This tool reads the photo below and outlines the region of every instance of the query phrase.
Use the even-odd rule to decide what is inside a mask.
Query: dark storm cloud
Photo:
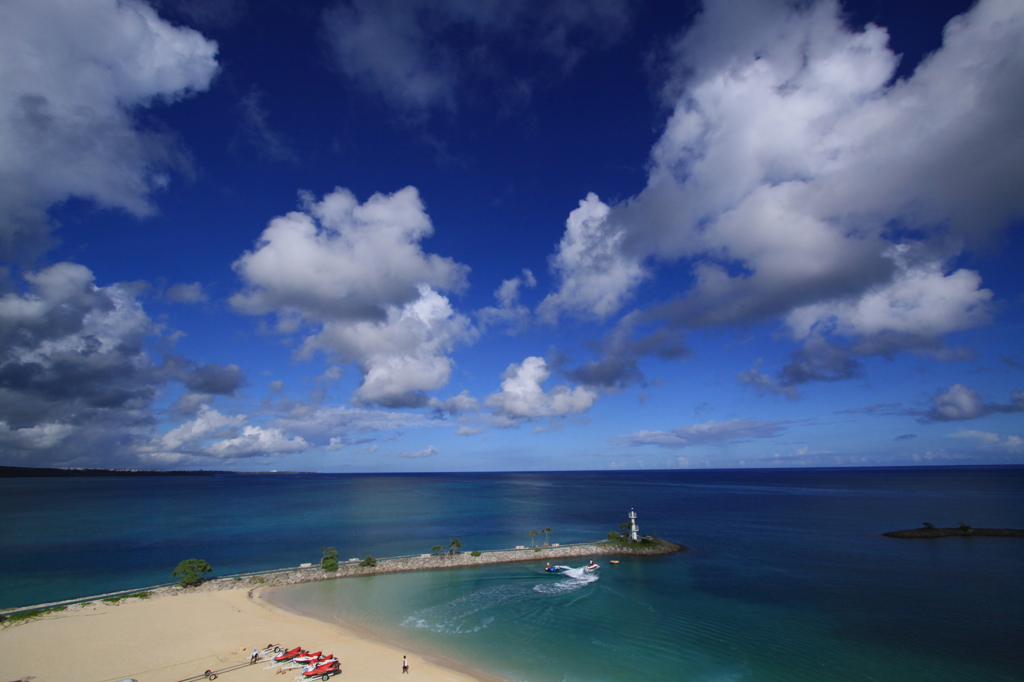
[[[690,356],[690,351],[684,346],[682,334],[676,330],[662,328],[638,339],[630,339],[627,325],[610,334],[599,343],[594,344],[593,350],[600,354],[600,358],[575,368],[565,368],[566,358],[560,357],[553,360],[552,364],[565,377],[576,383],[603,389],[620,389],[633,384],[646,385],[646,379],[637,362],[644,357],[655,357],[665,360],[679,360]]]
[[[119,429],[149,423],[147,409],[161,380],[143,349],[143,340],[153,332],[151,323],[136,300],[140,287],[122,284],[96,288],[91,271],[73,263],[60,263],[25,277],[30,288],[24,293],[9,293],[0,298],[0,421],[8,436],[4,441],[31,450],[34,437],[43,438],[55,454],[80,451],[90,443],[116,441],[120,436],[102,433],[107,427]]]
[[[231,396],[246,382],[246,378],[238,365],[203,364],[195,362],[181,356],[166,356],[161,371],[162,378],[169,381],[181,381],[189,391],[196,393]]]
[[[36,464],[95,465],[97,456],[108,464],[130,465],[137,462],[128,447],[133,439],[147,434],[154,422],[150,409],[158,390],[169,382],[181,382],[187,391],[183,400],[194,412],[217,395],[232,396],[246,381],[238,365],[201,364],[180,356],[167,356],[163,365],[153,364],[143,342],[156,331],[138,300],[145,287],[122,283],[103,287],[95,286],[92,271],[78,264],[60,263],[25,276],[26,286],[23,292],[10,292],[0,297],[0,453],[7,459]]]
[[[813,381],[838,381],[853,378],[863,374],[862,365],[844,350],[828,344],[809,344],[794,353],[792,359],[780,371],[781,384],[785,386],[793,386]]]

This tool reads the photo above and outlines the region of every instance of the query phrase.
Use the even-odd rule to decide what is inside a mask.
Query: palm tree
[[[531,530],[527,532],[531,537],[531,547],[535,547],[534,540],[535,536],[538,535],[538,531],[534,530]]]
[[[545,527],[543,530],[546,536],[545,544],[546,546],[550,544],[549,539],[549,533],[553,530],[549,527]]]
[[[452,537],[450,540],[448,552],[449,555],[454,555],[457,551],[462,548],[462,543],[458,538]]]

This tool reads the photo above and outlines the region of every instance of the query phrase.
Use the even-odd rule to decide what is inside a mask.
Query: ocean
[[[270,474],[135,478],[0,479],[0,606],[13,607],[166,583],[180,559],[205,558],[218,576],[318,562],[322,547],[336,546],[341,558],[419,554],[458,536],[465,552],[544,542],[546,526],[553,544],[603,539],[635,508],[641,530],[688,546],[690,551],[661,557],[623,557],[617,566],[600,556],[597,574],[556,576],[542,572],[543,561],[306,583],[274,591],[273,601],[324,619],[345,621],[414,650],[443,656],[510,681],[563,682],[615,680],[758,681],[848,680],[913,681],[1024,680],[1024,539],[1010,538],[891,539],[880,533],[932,523],[937,526],[1024,527],[1024,466],[382,475]]]

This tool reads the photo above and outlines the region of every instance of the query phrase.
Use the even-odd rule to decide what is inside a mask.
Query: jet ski
[[[552,566],[551,564],[547,564],[544,570],[550,573],[561,573],[570,569],[572,567],[559,565]]]
[[[273,660],[278,662],[289,661],[305,653],[305,651],[300,647],[296,647],[296,648],[283,652],[273,658]]]
[[[584,570],[589,571],[594,571],[599,569],[601,567],[596,563],[592,561],[588,564],[588,565],[584,567]]]
[[[309,679],[318,677],[322,680],[328,680],[332,675],[336,675],[342,672],[339,661],[334,657],[326,662],[310,669],[303,670],[302,675],[304,678]]]

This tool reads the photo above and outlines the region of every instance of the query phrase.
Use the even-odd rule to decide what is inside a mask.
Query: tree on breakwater
[[[338,551],[333,547],[322,547],[322,556],[321,567],[324,571],[331,572],[336,572],[338,569]]]
[[[183,587],[189,587],[197,585],[202,582],[202,574],[207,573],[213,570],[205,560],[197,559],[189,559],[181,561],[171,575],[173,577],[180,577],[179,584]]]
[[[448,555],[454,555],[462,548],[462,544],[458,537],[451,537],[449,542]]]
[[[538,536],[538,531],[534,530],[531,530],[527,532],[531,537],[531,548],[535,546],[535,544],[534,540],[536,536],[537,534]]]
[[[546,537],[545,541],[545,545],[548,546],[550,545],[550,540],[549,535],[552,530],[550,527],[546,527],[543,529],[543,533],[544,531]]]

